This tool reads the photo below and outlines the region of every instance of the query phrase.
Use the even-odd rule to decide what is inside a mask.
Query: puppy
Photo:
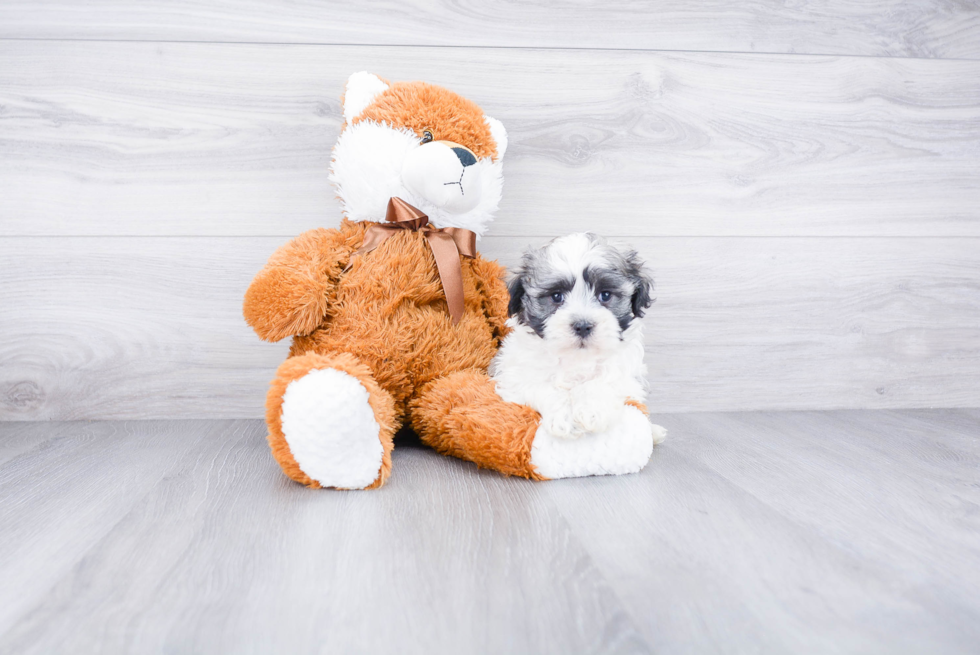
[[[549,478],[639,471],[647,462],[654,443],[662,441],[667,431],[651,424],[640,409],[647,393],[641,318],[651,303],[652,282],[636,252],[619,250],[594,233],[578,233],[556,239],[542,247],[527,251],[510,286],[509,326],[513,329],[506,337],[490,367],[498,395],[506,401],[527,405],[541,413],[541,423],[532,445],[532,463],[541,474]]]

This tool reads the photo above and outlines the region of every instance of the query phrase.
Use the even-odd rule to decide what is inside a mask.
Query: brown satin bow
[[[354,257],[365,254],[375,249],[400,230],[405,229],[422,232],[428,241],[432,251],[454,326],[460,322],[464,307],[464,296],[461,265],[459,255],[471,258],[476,255],[476,233],[463,228],[434,228],[428,224],[428,216],[417,208],[397,197],[391,197],[386,210],[386,224],[378,223],[367,229],[363,244],[353,255],[345,270],[351,267]]]

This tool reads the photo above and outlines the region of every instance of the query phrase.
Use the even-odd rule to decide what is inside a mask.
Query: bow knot
[[[436,228],[429,225],[428,215],[398,197],[392,197],[389,201],[386,213],[386,223],[379,223],[371,226],[365,233],[363,244],[353,255],[345,270],[349,269],[352,265],[354,257],[365,254],[375,249],[400,230],[409,230],[422,232],[427,240],[432,251],[454,326],[460,322],[464,307],[464,297],[461,264],[458,256],[474,257],[476,253],[476,233],[463,228]]]

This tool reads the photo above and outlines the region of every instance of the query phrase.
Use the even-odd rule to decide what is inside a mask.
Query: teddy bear
[[[277,250],[247,288],[243,310],[246,321],[264,341],[293,337],[288,357],[277,370],[267,395],[266,420],[271,451],[287,477],[313,488],[368,489],[381,487],[390,475],[394,434],[406,424],[439,453],[459,457],[505,474],[542,479],[531,462],[531,446],[541,417],[527,406],[502,401],[486,371],[508,329],[508,293],[501,266],[480,256],[475,241],[486,232],[500,201],[507,135],[502,123],[486,115],[475,103],[443,87],[421,82],[390,82],[365,71],[349,77],[343,98],[343,128],[333,150],[330,174],[344,213],[339,227],[308,230]]]

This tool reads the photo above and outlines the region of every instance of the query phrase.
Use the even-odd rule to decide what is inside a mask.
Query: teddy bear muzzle
[[[474,154],[466,147],[450,141],[434,141],[419,146],[408,154],[403,163],[401,175],[403,186],[438,207],[454,214],[466,213],[476,207],[481,198],[483,186],[480,178],[484,171]]]

